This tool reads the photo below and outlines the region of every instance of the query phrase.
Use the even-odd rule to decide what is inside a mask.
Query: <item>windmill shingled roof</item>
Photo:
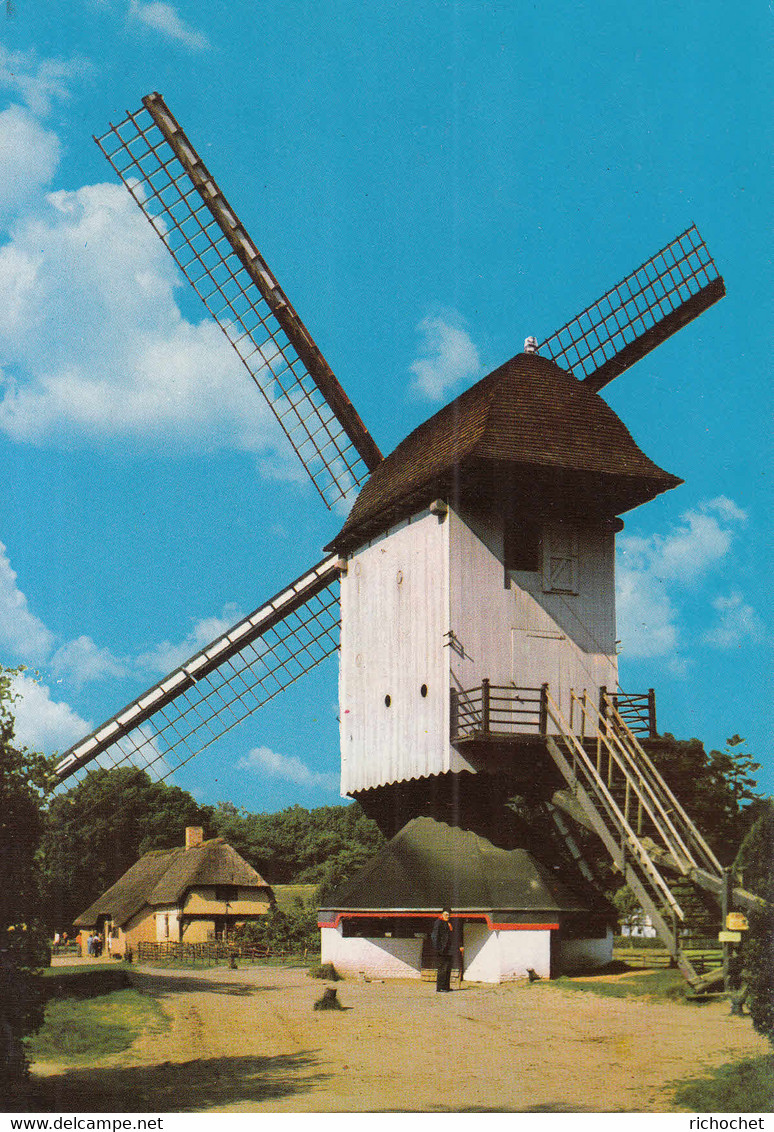
[[[484,464],[518,466],[535,474],[562,473],[566,484],[574,473],[609,493],[614,515],[683,482],[651,461],[636,444],[625,425],[601,397],[551,361],[536,354],[519,354],[477,383],[413,431],[374,471],[361,491],[342,530],[330,545],[338,550],[353,544],[364,531],[370,533],[380,514],[392,517],[402,501],[416,499],[417,493],[442,483],[464,469]]]
[[[579,895],[572,886],[523,848],[502,849],[481,835],[423,816],[412,820],[351,880],[334,892],[325,905],[326,910],[397,911],[437,910],[448,903],[457,911],[570,912],[595,911],[604,914],[609,907],[602,896]]]
[[[230,846],[221,838],[216,838],[189,849],[182,847],[147,853],[95,902],[73,922],[76,926],[87,927],[95,924],[100,915],[107,915],[117,924],[122,925],[145,905],[154,906],[176,903],[188,888],[206,885],[236,885],[242,887],[269,887],[262,877]]]

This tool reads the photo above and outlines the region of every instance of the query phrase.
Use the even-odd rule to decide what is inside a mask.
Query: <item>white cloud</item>
[[[57,649],[51,657],[48,666],[54,675],[65,680],[75,688],[80,688],[84,683],[108,677],[119,678],[126,676],[129,670],[125,662],[117,658],[106,648],[99,648],[89,636],[80,636]]]
[[[720,596],[713,600],[712,605],[719,615],[717,624],[704,634],[703,640],[712,647],[720,649],[728,649],[737,647],[746,639],[756,640],[762,638],[764,631],[763,624],[753,607],[746,603],[740,591],[733,591],[728,597]]]
[[[622,646],[622,651],[627,658],[634,657],[662,656],[674,651],[678,642],[677,611],[663,585],[644,570],[636,570],[624,565],[618,567],[616,583],[617,624]]]
[[[131,16],[153,29],[193,50],[204,50],[210,46],[208,38],[201,32],[193,28],[183,20],[172,5],[154,0],[150,2],[140,2],[140,0],[131,0],[129,11]]]
[[[162,642],[137,658],[137,666],[165,675],[172,671],[228,630],[243,617],[234,605],[228,604],[224,608],[220,617],[211,617],[199,620],[185,639],[178,643]]]
[[[30,110],[41,118],[51,113],[55,101],[67,101],[70,96],[71,81],[91,72],[91,65],[81,57],[40,59],[34,49],[27,51],[10,51],[0,43],[0,87],[9,88],[19,95]]]
[[[0,406],[0,428],[17,441],[65,444],[75,439],[122,437],[169,447],[176,444],[201,450],[227,446],[258,454],[285,442],[267,405],[208,314],[198,325],[183,318],[173,293],[181,281],[174,264],[122,186],[94,185],[48,195],[45,208],[16,226],[11,240],[0,249],[0,351],[5,357]]]
[[[62,751],[92,730],[92,724],[83,719],[65,703],[52,700],[49,688],[28,675],[20,674],[12,679],[12,691],[20,697],[14,705],[15,725],[15,738],[18,743],[49,755],[56,751]]]
[[[312,771],[296,756],[285,756],[266,747],[259,747],[250,751],[247,756],[238,761],[237,767],[282,779],[301,786],[322,787],[331,790],[337,789],[339,784],[338,775]]]
[[[725,496],[700,503],[699,508],[686,511],[682,517],[682,525],[665,536],[655,535],[644,538],[633,536],[624,536],[618,541],[630,568],[639,571],[644,571],[663,582],[678,582],[687,583],[694,580],[728,553],[734,533],[729,524],[746,521],[747,515]]]
[[[17,574],[12,568],[4,545],[0,542],[0,655],[11,657],[15,663],[38,666],[47,665],[54,676],[67,679],[75,688],[88,681],[111,676],[124,676],[127,671],[126,664],[116,658],[106,649],[99,649],[89,637],[83,636],[59,646],[56,637],[30,609],[26,597],[17,584]]]
[[[453,312],[445,312],[441,315],[427,315],[417,327],[423,338],[420,348],[421,356],[411,364],[410,369],[413,375],[412,390],[430,400],[439,400],[451,389],[465,381],[469,381],[481,374],[481,364],[477,348],[461,324],[461,319]]]
[[[12,105],[0,113],[0,217],[8,218],[39,195],[40,191],[49,184],[59,164],[60,151],[59,140],[53,132],[43,127],[27,109],[17,105]]]
[[[683,513],[680,525],[664,536],[656,534],[648,537],[624,536],[619,538],[616,582],[618,631],[624,656],[635,658],[673,655],[674,663],[681,644],[681,628],[677,603],[672,596],[675,587],[693,586],[728,554],[734,537],[733,525],[745,522],[747,516],[733,501],[719,496]]]
[[[0,542],[0,650],[7,650],[18,663],[39,664],[47,658],[54,643],[54,637],[39,618],[29,610],[26,597],[17,585],[17,575],[12,568],[4,545]]]

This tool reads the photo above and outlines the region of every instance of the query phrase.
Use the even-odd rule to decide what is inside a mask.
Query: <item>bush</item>
[[[317,965],[310,968],[309,973],[310,977],[317,978],[329,981],[340,981],[341,977],[337,971],[333,963],[328,962],[326,963]]]
[[[755,1028],[774,1043],[774,804],[770,803],[752,827],[742,843],[736,862],[744,886],[767,902],[748,914],[749,931],[744,934],[743,965],[744,978],[749,988],[750,1013]]]
[[[238,929],[234,934],[234,942],[262,946],[270,950],[301,953],[319,948],[319,930],[317,926],[316,910],[305,907],[299,903],[297,907],[284,911],[274,906],[261,921],[254,921]]]

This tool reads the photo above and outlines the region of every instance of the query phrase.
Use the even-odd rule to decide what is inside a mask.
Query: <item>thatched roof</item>
[[[326,902],[326,911],[435,912],[448,903],[455,912],[482,912],[514,914],[525,913],[533,919],[538,912],[546,914],[591,912],[604,916],[610,909],[602,896],[597,897],[581,884],[577,888],[525,849],[503,849],[481,836],[428,817],[418,817],[409,822],[353,879],[337,890]]]
[[[144,906],[154,906],[177,904],[189,888],[227,884],[270,891],[265,881],[238,853],[221,838],[215,838],[191,848],[176,848],[147,853],[95,902],[73,922],[79,927],[94,926],[101,916],[107,916],[119,925],[123,925]]]
[[[400,518],[427,505],[436,495],[449,496],[471,487],[479,493],[486,484],[507,483],[512,494],[523,494],[534,505],[609,518],[647,501],[682,482],[649,459],[637,445],[624,424],[601,397],[551,361],[536,354],[520,354],[477,383],[410,434],[374,471],[361,491],[344,526],[329,548],[349,550]]]

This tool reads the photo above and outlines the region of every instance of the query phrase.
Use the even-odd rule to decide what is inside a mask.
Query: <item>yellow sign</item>
[[[733,931],[722,931],[718,933],[718,938],[721,943],[740,943],[742,938],[741,932]]]
[[[737,912],[729,912],[726,917],[726,928],[731,931],[742,931],[748,929],[748,922],[746,917],[743,913]]]

